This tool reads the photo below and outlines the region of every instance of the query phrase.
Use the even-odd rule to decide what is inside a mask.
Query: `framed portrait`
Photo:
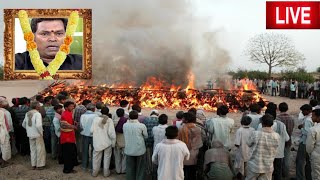
[[[92,79],[92,9],[23,9],[27,16],[26,21],[27,26],[31,28],[31,40],[27,41],[25,33],[21,23],[21,13],[19,17],[20,9],[4,9],[4,21],[5,25],[4,38],[4,80],[29,79],[43,79],[43,73],[39,73],[37,64],[41,64],[42,69],[51,67],[55,67],[56,73],[51,77],[54,79]],[[61,47],[65,45],[68,36],[71,37],[64,57],[60,62],[59,66],[53,64],[61,51]],[[34,49],[40,58],[35,60],[34,52],[30,52],[30,41],[35,44]],[[73,12],[77,12],[77,21],[68,22]],[[72,31],[68,30],[68,28],[72,22],[77,22]],[[51,72],[49,69],[46,73]]]

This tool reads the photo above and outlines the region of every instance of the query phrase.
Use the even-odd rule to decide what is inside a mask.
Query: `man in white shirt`
[[[83,170],[87,170],[89,164],[89,169],[92,169],[92,162],[93,161],[89,162],[89,147],[91,144],[91,155],[93,152],[93,142],[91,130],[91,127],[94,120],[94,119],[99,116],[95,113],[95,105],[91,103],[88,103],[86,107],[87,111],[83,114],[81,115],[80,120],[80,126],[82,129],[83,130],[79,133],[82,135],[82,166]]]
[[[10,138],[8,130],[9,128],[7,120],[6,122],[5,114],[4,112],[0,110],[0,145],[1,155],[2,155],[0,159],[0,167],[3,168],[9,165],[10,164],[6,161],[9,160],[11,157],[11,150],[9,138],[10,140]]]
[[[178,128],[175,126],[170,126],[168,127],[167,127],[165,131],[166,131],[165,136],[166,134],[167,139],[165,139],[156,145],[154,152],[152,156],[152,162],[158,165],[158,172],[157,170],[158,178],[160,180],[183,180],[184,178],[183,164],[184,160],[188,160],[190,156],[190,153],[185,143],[175,138],[178,136]]]
[[[231,142],[231,135],[232,129],[234,125],[234,120],[225,116],[227,115],[229,111],[227,106],[223,105],[219,107],[217,111],[217,115],[220,116],[216,118],[212,118],[206,121],[206,127],[209,133],[211,143],[214,140],[218,140],[224,143],[224,147],[228,150],[230,150],[232,145]]]
[[[46,154],[43,136],[42,117],[39,111],[41,107],[39,102],[35,101],[34,101],[30,103],[30,106],[31,110],[26,113],[22,126],[26,129],[30,144],[31,162],[32,168],[40,170],[44,169],[44,167],[46,163]]]

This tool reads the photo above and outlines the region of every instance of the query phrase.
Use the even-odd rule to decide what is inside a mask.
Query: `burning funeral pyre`
[[[209,111],[215,111],[220,104],[226,104],[232,111],[245,110],[252,102],[265,101],[253,85],[245,83],[247,82],[242,80],[241,87],[234,89],[230,89],[226,90],[218,88],[212,89],[204,89],[200,90],[193,88],[193,81],[189,81],[189,84],[185,89],[178,86],[170,85],[170,86],[160,80],[152,77],[148,79],[146,83],[139,87],[135,87],[125,84],[114,84],[108,87],[106,84],[94,86],[90,86],[79,83],[74,84],[70,84],[64,81],[59,81],[55,82],[39,93],[44,96],[54,96],[58,94],[62,91],[68,92],[71,98],[75,100],[76,103],[80,103],[86,99],[92,100],[92,102],[101,102],[113,106],[119,106],[119,102],[124,99],[128,100],[132,104],[138,104],[144,108],[167,109],[188,109],[193,107],[198,109],[199,108]]]

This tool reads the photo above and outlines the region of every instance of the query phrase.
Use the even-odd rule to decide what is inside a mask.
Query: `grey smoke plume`
[[[136,1],[132,2],[128,0],[124,2],[112,2],[105,12],[98,12],[100,17],[95,17],[94,36],[94,78],[96,82],[134,82],[138,85],[146,81],[147,77],[154,76],[170,83],[186,86],[188,82],[187,75],[192,71],[195,75],[196,84],[202,85],[215,74],[223,72],[230,59],[227,52],[218,46],[215,37],[215,32],[210,32],[209,27],[193,16],[191,11],[192,5],[190,2],[183,0],[177,0],[173,1],[165,0],[155,0],[151,1],[145,0]]]

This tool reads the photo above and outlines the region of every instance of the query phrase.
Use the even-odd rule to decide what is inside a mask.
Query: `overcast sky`
[[[266,1],[262,0],[189,0],[192,4],[192,8],[195,16],[206,18],[213,30],[218,31],[218,36],[219,44],[227,50],[232,58],[230,69],[236,69],[240,68],[245,69],[252,69],[267,70],[267,67],[252,63],[248,59],[243,53],[246,44],[250,38],[259,33],[270,32],[270,30],[266,30],[265,21],[266,17],[265,10],[265,5]],[[304,65],[308,71],[315,71],[320,65],[319,43],[320,41],[320,30],[275,30],[276,32],[283,33],[290,37],[299,51],[305,55],[306,59]],[[14,0],[10,1],[6,0],[0,0],[1,10],[8,8],[89,8],[93,8],[93,24],[95,18],[104,18],[95,15],[94,11],[99,7],[101,1],[99,0],[94,1],[90,0],[36,0]],[[0,47],[0,63],[3,64],[3,33],[4,27],[3,18],[3,14],[0,15]],[[105,11],[113,7],[106,7]]]

